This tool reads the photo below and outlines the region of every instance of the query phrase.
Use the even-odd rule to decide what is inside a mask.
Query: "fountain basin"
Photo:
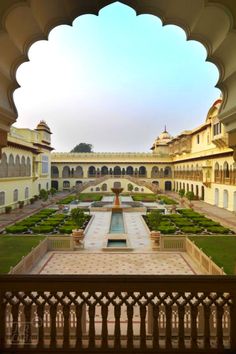
[[[132,251],[133,249],[131,246],[131,244],[127,234],[120,234],[116,233],[118,234],[107,234],[104,239],[102,250],[105,251]]]

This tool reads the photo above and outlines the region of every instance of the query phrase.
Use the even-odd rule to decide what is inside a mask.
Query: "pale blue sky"
[[[219,97],[220,91],[214,87],[218,79],[218,70],[214,65],[206,61],[206,50],[200,43],[193,41],[186,41],[186,36],[183,30],[175,26],[162,26],[160,19],[151,15],[137,16],[132,9],[118,2],[101,10],[99,16],[85,15],[74,20],[73,26],[59,26],[50,32],[49,41],[41,41],[34,44],[29,51],[30,61],[21,65],[17,72],[17,78],[21,88],[15,91],[14,97],[19,115],[16,126],[34,128],[40,119],[44,119],[51,128],[53,135],[53,145],[57,151],[70,151],[76,143],[85,142],[93,144],[95,151],[148,151],[157,135],[160,134],[166,123],[169,133],[175,135],[186,129],[191,129],[203,123],[210,105]]]

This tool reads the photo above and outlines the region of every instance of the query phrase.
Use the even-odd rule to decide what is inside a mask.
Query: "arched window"
[[[18,177],[19,175],[20,177],[20,166],[21,168],[20,163],[20,159],[19,155],[16,155],[15,163],[14,176]]]
[[[69,178],[70,176],[70,170],[69,166],[64,166],[62,172],[62,178]]]
[[[15,189],[13,192],[13,201],[16,202],[18,201],[18,189]]]
[[[27,157],[26,164],[26,176],[31,176],[31,162],[30,157]]]
[[[134,174],[134,170],[132,166],[128,166],[126,170],[126,175],[133,175]]]
[[[216,164],[215,162],[214,171],[215,178],[219,178],[220,176],[220,172],[219,163],[217,162]]]
[[[13,177],[14,175],[14,170],[15,166],[14,162],[14,158],[12,154],[11,153],[9,157],[8,168],[8,177]]]
[[[151,177],[154,178],[159,177],[159,168],[156,166],[155,165],[152,169],[151,173]]]
[[[119,176],[121,175],[121,168],[118,166],[117,165],[114,169],[114,175]]]
[[[51,166],[51,177],[54,178],[59,178],[59,171],[57,166]]]
[[[20,176],[26,176],[26,163],[25,156],[22,156],[21,159],[20,172]]]
[[[95,177],[96,175],[96,170],[94,166],[90,166],[88,170],[88,177]]]
[[[67,189],[70,188],[70,182],[68,181],[63,181],[63,188]]]
[[[5,177],[9,176],[8,175],[8,168],[7,157],[5,153],[4,154],[3,152],[2,157],[0,161],[0,178]]]
[[[75,178],[82,177],[83,177],[83,170],[81,166],[77,166],[75,170],[74,175]]]
[[[5,205],[5,192],[0,192],[0,205]]]
[[[108,169],[108,167],[107,166],[103,166],[101,169],[101,174],[102,176],[107,175],[109,174]]]
[[[142,166],[139,168],[139,176],[144,177],[146,176],[146,167]]]
[[[164,172],[164,176],[166,177],[170,177],[171,175],[171,168],[169,167],[165,167]]]
[[[25,199],[28,199],[29,197],[29,187],[26,187],[25,190]]]
[[[229,178],[229,166],[228,162],[225,161],[223,167],[224,178]]]
[[[103,184],[102,185],[101,190],[103,191],[107,191],[107,184],[105,183]]]

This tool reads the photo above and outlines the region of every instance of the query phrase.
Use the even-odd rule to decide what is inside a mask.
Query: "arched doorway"
[[[7,134],[9,127],[17,119],[17,112],[13,100],[13,92],[18,85],[16,79],[16,71],[19,63],[28,60],[27,54],[29,48],[35,41],[46,38],[49,32],[55,27],[63,23],[71,24],[76,17],[82,14],[98,14],[100,9],[114,2],[113,0],[108,0],[104,3],[90,0],[81,0],[80,2],[68,0],[65,6],[58,6],[58,0],[27,2],[23,0],[12,5],[12,1],[5,1],[0,10],[3,21],[3,29],[0,35],[0,52],[6,54],[1,56],[0,61],[1,75],[2,79],[0,83],[1,96],[0,109],[2,113],[0,119],[1,127],[0,131],[1,139],[0,153],[2,147],[7,145]],[[227,131],[233,134],[235,123],[236,100],[235,99],[236,83],[234,79],[236,71],[236,64],[234,46],[236,33],[231,29],[235,28],[236,9],[229,1],[221,0],[209,0],[205,2],[201,0],[195,0],[192,6],[186,6],[188,1],[177,2],[173,0],[165,1],[160,0],[140,1],[131,0],[127,3],[139,14],[151,14],[161,18],[165,24],[176,24],[185,30],[187,38],[194,38],[204,44],[207,51],[207,57],[211,62],[216,63],[220,73],[220,87],[225,94],[220,117],[222,122],[227,121]],[[19,23],[24,17],[24,27]],[[126,0],[120,0],[121,3],[127,4]],[[228,139],[234,144],[233,139]]]
[[[171,191],[172,189],[172,182],[170,181],[165,181],[165,191]]]
[[[214,203],[216,206],[219,206],[219,190],[217,187],[215,190],[215,194]]]
[[[133,175],[134,173],[134,171],[132,166],[128,166],[126,170],[126,175]]]
[[[228,192],[229,191],[225,190],[223,192],[223,206],[226,210],[228,207]]]
[[[58,189],[58,181],[56,180],[52,180],[51,183],[51,187],[56,189],[57,191]]]
[[[205,198],[205,189],[203,185],[201,188],[201,198],[204,202]]]
[[[103,166],[101,169],[101,175],[103,176],[108,175],[108,167],[107,166]]]
[[[121,168],[118,166],[117,165],[114,169],[114,175],[116,176],[120,176],[121,174]]]

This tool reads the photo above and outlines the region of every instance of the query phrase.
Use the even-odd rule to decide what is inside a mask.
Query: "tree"
[[[82,226],[86,218],[84,213],[83,210],[82,210],[78,208],[75,208],[71,210],[71,218],[75,225],[76,225],[77,229],[80,229]]]
[[[71,153],[89,153],[93,152],[93,145],[91,144],[85,143],[81,143],[77,145],[71,150]]]
[[[47,201],[48,199],[48,191],[44,190],[46,189],[41,189],[39,194],[41,199],[44,201]]]

